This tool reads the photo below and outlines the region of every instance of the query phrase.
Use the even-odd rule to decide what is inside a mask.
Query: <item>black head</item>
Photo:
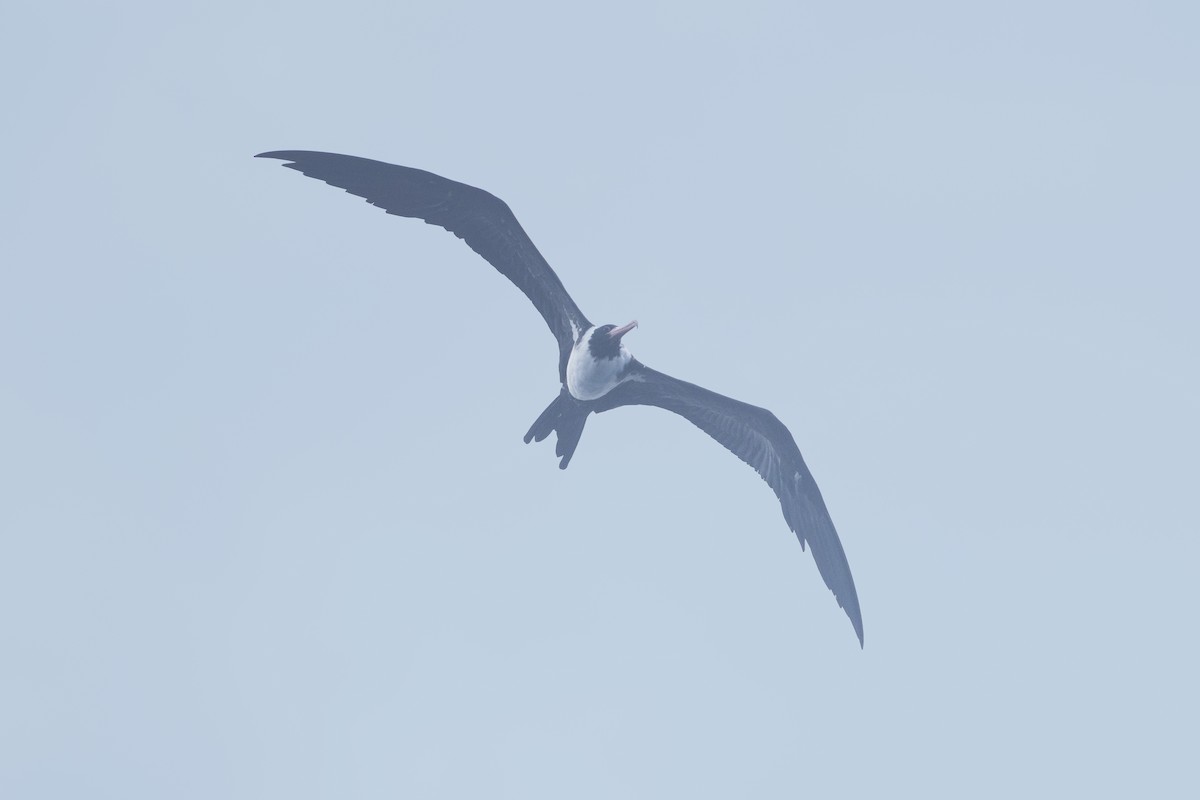
[[[619,356],[622,337],[637,326],[636,320],[622,326],[608,324],[597,327],[592,333],[588,342],[589,352],[594,359],[610,359]]]

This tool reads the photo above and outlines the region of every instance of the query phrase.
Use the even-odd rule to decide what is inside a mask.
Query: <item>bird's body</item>
[[[583,333],[574,345],[567,361],[565,386],[575,399],[585,401],[597,400],[616,388],[621,382],[631,378],[632,356],[620,338],[622,332],[613,337],[612,332],[594,327]],[[601,346],[603,336],[614,338],[616,348],[605,348]],[[636,323],[626,327],[632,328]]]
[[[636,320],[624,326],[594,325],[584,316],[503,201],[482,190],[420,170],[344,155],[306,151],[277,151],[259,155],[289,161],[284,165],[362,197],[392,214],[418,218],[451,230],[524,292],[544,318],[559,343],[560,393],[529,428],[524,441],[541,441],[555,431],[560,468],[566,469],[577,447],[588,416],[628,405],[653,405],[682,415],[756,470],[778,496],[785,519],[803,546],[808,543],[823,579],[848,614],[861,644],[863,637],[861,613],[849,565],[823,499],[789,431],[772,413],[654,371],[631,356],[622,338],[637,326]]]

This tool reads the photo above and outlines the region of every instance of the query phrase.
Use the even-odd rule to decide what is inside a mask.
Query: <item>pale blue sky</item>
[[[665,798],[1184,796],[1197,785],[1197,392],[1200,184],[1200,13],[1194,3],[958,3],[722,4],[341,3],[17,3],[0,14],[0,71],[5,107],[0,286],[0,796],[18,798]],[[557,391],[554,341],[524,297],[450,234],[379,210],[251,155],[271,149],[327,149],[429,169],[504,197],[586,313],[596,321],[641,320],[628,346],[651,366],[773,410],[792,430],[829,503],[857,579],[867,635],[864,651],[758,477],[681,419],[647,408],[593,417],[569,471],[559,473],[551,444],[524,446],[520,436]]]

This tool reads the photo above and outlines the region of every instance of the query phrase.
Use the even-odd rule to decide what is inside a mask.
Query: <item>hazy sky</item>
[[[9,0],[0,16],[6,162],[0,197],[0,796],[15,798],[666,798],[1187,796],[1198,778],[1197,532],[1200,240],[1200,12],[1196,3],[781,3],[777,4],[615,3],[55,3]],[[650,408],[594,416],[568,471],[559,472],[551,443],[523,446],[521,436],[557,391],[555,342],[525,297],[446,231],[394,217],[252,154],[269,149],[327,149],[415,166],[483,187],[505,199],[593,321],[642,323],[626,343],[648,365],[772,410],[792,429],[833,513],[857,581],[866,630],[864,651],[759,477],[682,419]]]

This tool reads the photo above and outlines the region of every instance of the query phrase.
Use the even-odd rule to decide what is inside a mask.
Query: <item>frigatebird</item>
[[[803,547],[808,543],[821,576],[847,614],[862,645],[863,629],[860,608],[848,561],[821,494],[791,434],[772,413],[669,376],[643,365],[625,348],[624,337],[637,326],[636,320],[625,325],[593,325],[582,313],[505,202],[487,191],[424,171],[354,156],[312,151],[272,151],[256,157],[282,159],[287,167],[356,195],[394,215],[416,218],[454,233],[526,294],[545,320],[558,342],[560,393],[538,417],[523,439],[541,441],[555,431],[561,470],[569,465],[589,415],[631,405],[657,406],[683,416],[756,470],[778,497],[785,520]]]

